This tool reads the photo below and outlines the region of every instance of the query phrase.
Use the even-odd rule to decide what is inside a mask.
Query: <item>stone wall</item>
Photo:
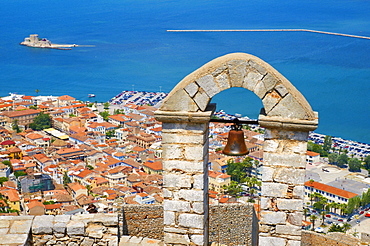
[[[310,231],[302,231],[302,237],[301,246],[314,246],[318,245],[333,246],[346,246],[365,245],[369,245],[361,243],[361,240],[350,235],[342,233],[336,232],[326,234],[322,234]]]

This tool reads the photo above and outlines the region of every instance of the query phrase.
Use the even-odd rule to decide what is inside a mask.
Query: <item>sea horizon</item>
[[[0,27],[2,31],[0,40],[1,96],[7,96],[9,92],[36,96],[39,89],[39,95],[69,95],[84,101],[89,100],[88,94],[96,94],[95,98],[89,101],[105,102],[125,90],[164,92],[168,93],[187,75],[211,60],[228,53],[243,52],[257,56],[271,65],[296,87],[319,114],[319,128],[314,132],[366,143],[370,143],[370,106],[365,93],[370,90],[370,40],[316,33],[290,32],[259,33],[255,32],[171,33],[166,30],[176,29],[309,29],[370,37],[370,2],[363,0],[355,1],[312,1],[308,3],[299,3],[288,1],[247,2],[239,0],[231,2],[218,0],[175,2],[164,0],[153,2],[141,1],[119,1],[107,0],[103,4],[97,1],[77,1],[67,0],[48,5],[39,0],[32,1],[16,0],[2,3]],[[251,92],[240,88],[232,88],[215,96],[211,101],[217,103],[217,110],[223,109],[227,113],[257,118],[262,106],[261,100]],[[36,34],[58,44],[92,45],[72,48],[72,50],[56,50],[32,48],[19,45],[29,34]]]

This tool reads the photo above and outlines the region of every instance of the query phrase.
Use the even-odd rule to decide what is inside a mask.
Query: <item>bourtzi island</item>
[[[31,34],[30,36],[25,38],[23,42],[20,43],[21,45],[30,46],[28,47],[43,48],[57,49],[64,50],[71,50],[71,47],[76,47],[79,45],[73,44],[55,44],[51,43],[51,41],[45,38],[39,38],[38,34]]]

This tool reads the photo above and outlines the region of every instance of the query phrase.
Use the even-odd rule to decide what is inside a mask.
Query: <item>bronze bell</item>
[[[244,134],[242,130],[241,129],[241,125],[233,125],[231,130],[229,131],[227,144],[226,145],[222,152],[223,154],[231,156],[239,156],[248,154],[249,152],[246,146],[244,139]]]

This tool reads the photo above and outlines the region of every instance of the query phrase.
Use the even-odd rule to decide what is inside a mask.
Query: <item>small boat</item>
[[[90,98],[95,97],[95,94],[88,94],[89,99]]]

